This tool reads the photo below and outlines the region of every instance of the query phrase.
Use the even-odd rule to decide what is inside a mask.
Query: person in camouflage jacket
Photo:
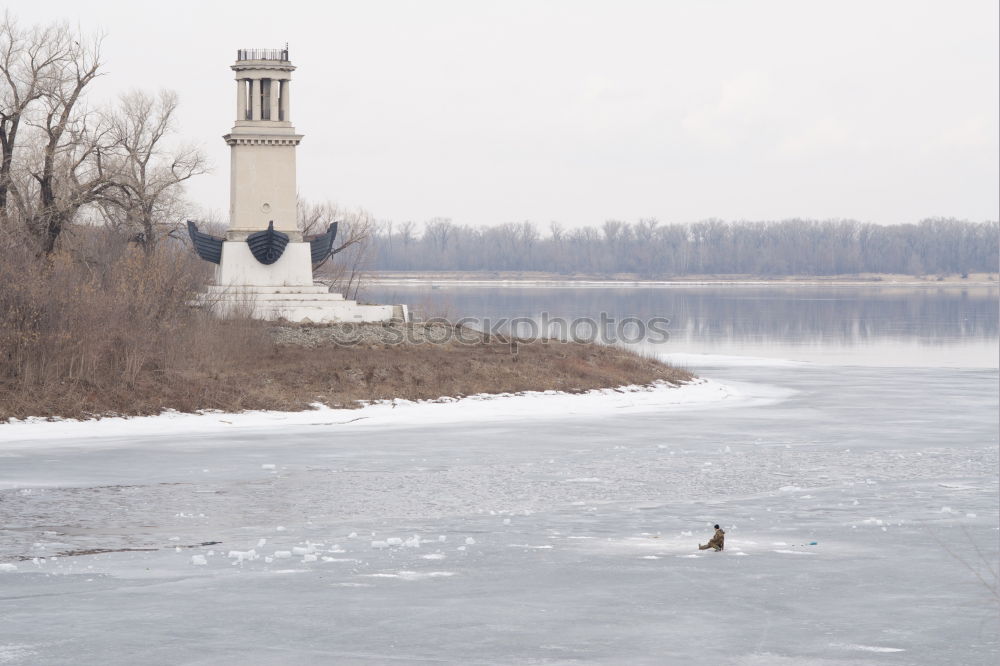
[[[717,523],[714,527],[715,528],[715,532],[713,536],[708,542],[709,543],[703,545],[699,544],[699,550],[705,550],[711,548],[717,552],[724,550],[724,539],[725,533]]]

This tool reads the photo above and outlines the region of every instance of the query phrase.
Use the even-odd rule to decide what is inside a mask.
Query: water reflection
[[[517,317],[541,318],[543,312],[554,318],[599,317],[602,312],[616,319],[669,317],[670,340],[656,350],[743,355],[775,356],[814,361],[873,364],[996,366],[1000,336],[997,287],[854,287],[812,286],[608,287],[435,286],[376,285],[366,292],[366,298],[378,302],[404,302],[424,312],[456,319],[463,316],[484,318]]]

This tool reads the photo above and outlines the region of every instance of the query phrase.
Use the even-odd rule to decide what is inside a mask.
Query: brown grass
[[[315,402],[344,407],[358,406],[360,401],[398,398],[419,400],[487,393],[556,390],[573,392],[661,381],[680,383],[691,378],[688,373],[620,349],[590,344],[537,343],[519,345],[515,356],[508,344],[496,342],[471,345],[392,345],[379,348],[344,347],[332,344],[309,348],[271,343],[256,346],[257,355],[251,359],[249,353],[226,364],[219,355],[199,363],[197,358],[177,369],[145,372],[126,383],[91,382],[82,377],[60,385],[43,384],[17,395],[6,392],[0,402],[0,418],[35,416],[85,417],[112,414],[155,414],[167,409],[189,412],[205,409],[236,411],[251,409],[302,410]]]
[[[433,344],[342,346],[329,342],[310,348],[276,342],[273,327],[255,320],[219,320],[187,305],[205,274],[185,251],[163,251],[150,258],[124,247],[121,252],[94,262],[78,252],[42,262],[23,252],[9,250],[0,271],[0,367],[0,423],[11,418],[157,414],[167,408],[188,412],[204,409],[235,411],[250,409],[300,410],[315,402],[348,407],[363,401],[395,398],[416,399],[535,390],[580,391],[663,380],[676,383],[690,379],[690,374],[624,350],[590,344],[543,343],[519,344],[516,352],[504,341],[441,345]]]
[[[360,401],[400,398],[415,400],[475,394],[549,390],[578,391],[631,384],[646,384],[659,380],[681,382],[691,377],[685,373],[623,350],[586,344],[536,343],[519,345],[515,356],[508,344],[495,342],[472,345],[392,345],[367,349],[329,345],[309,348],[276,345],[263,363],[256,367],[232,368],[221,377],[215,389],[218,396],[226,393],[225,386],[252,386],[257,388],[237,395],[230,392],[225,403],[199,405],[221,409],[242,408],[301,409],[316,401],[335,406],[355,406]],[[195,383],[205,384],[200,377]]]

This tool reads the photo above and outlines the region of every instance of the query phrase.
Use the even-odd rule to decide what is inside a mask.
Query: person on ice
[[[703,545],[699,544],[699,550],[705,550],[711,548],[713,548],[716,552],[724,550],[724,539],[725,533],[718,524],[714,525],[715,531],[714,536],[707,542],[709,543]]]

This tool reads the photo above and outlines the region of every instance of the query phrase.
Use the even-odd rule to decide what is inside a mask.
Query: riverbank
[[[694,379],[691,373],[623,349],[595,344],[546,341],[514,342],[439,323],[433,324],[275,326],[262,323],[257,335],[243,327],[242,340],[252,340],[244,354],[230,357],[229,362],[190,366],[175,372],[141,376],[130,387],[123,384],[109,390],[94,390],[83,377],[70,385],[44,387],[29,392],[0,391],[0,422],[28,417],[61,418],[154,415],[171,409],[180,412],[264,410],[293,411],[309,409],[316,403],[338,408],[355,408],[374,401],[399,399],[415,401],[476,395],[552,391],[575,393],[632,385],[681,384]]]

